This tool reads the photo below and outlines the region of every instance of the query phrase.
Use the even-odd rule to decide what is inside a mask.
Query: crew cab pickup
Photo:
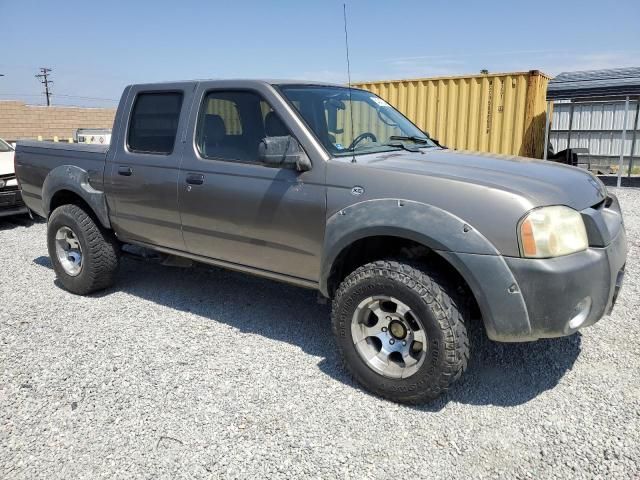
[[[27,207],[48,220],[48,251],[61,286],[76,294],[87,294],[115,283],[123,243],[140,245],[173,257],[181,257],[315,289],[332,301],[332,326],[340,353],[355,379],[377,395],[401,402],[420,402],[437,397],[464,373],[469,357],[467,322],[479,317],[490,339],[511,343],[568,335],[596,322],[612,310],[622,283],[627,251],[624,225],[618,201],[594,175],[576,168],[532,159],[457,152],[442,147],[381,98],[361,89],[297,81],[225,80],[136,85],[126,87],[117,109],[110,146],[18,142],[16,157],[17,174]]]

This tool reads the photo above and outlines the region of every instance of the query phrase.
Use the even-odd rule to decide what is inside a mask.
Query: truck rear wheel
[[[373,393],[394,401],[406,403],[418,403],[438,397],[463,374],[468,362],[469,347],[462,302],[455,303],[455,290],[427,267],[393,260],[383,260],[364,265],[352,273],[342,282],[333,301],[332,324],[340,352],[348,369],[356,380]]]
[[[75,294],[84,295],[111,286],[114,282],[119,264],[120,246],[114,235],[97,224],[91,216],[83,209],[76,205],[68,204],[56,208],[50,216],[48,223],[48,251],[57,277],[65,289]]]

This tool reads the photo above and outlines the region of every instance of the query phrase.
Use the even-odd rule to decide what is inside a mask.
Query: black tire
[[[455,287],[449,285],[434,271],[430,271],[427,266],[393,260],[383,260],[364,265],[349,275],[340,285],[333,301],[332,314],[332,327],[337,340],[338,348],[348,369],[356,381],[375,394],[393,401],[414,404],[437,398],[459,379],[467,367],[469,355],[469,345],[465,321],[468,317],[462,302],[454,301],[457,296]],[[424,361],[417,371],[407,378],[389,378],[371,368],[358,352],[352,339],[351,324],[357,306],[364,300],[374,295],[389,295],[400,300],[417,313],[426,333],[428,346]]]
[[[109,287],[113,285],[119,265],[120,253],[120,245],[114,234],[98,225],[91,215],[82,208],[73,204],[68,204],[56,208],[49,217],[47,231],[47,242],[49,255],[57,278],[65,289],[75,294],[84,295]],[[73,231],[77,238],[82,250],[82,266],[79,274],[75,276],[69,275],[59,261],[56,251],[56,233],[62,227],[67,227]]]

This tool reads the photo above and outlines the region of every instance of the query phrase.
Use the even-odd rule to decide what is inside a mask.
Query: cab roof
[[[221,83],[227,86],[236,82],[245,85],[255,84],[256,85],[300,85],[326,86],[339,87],[347,87],[347,85],[317,81],[313,81],[302,79],[256,79],[234,78],[228,79],[202,79],[182,80],[134,84],[137,86],[143,86],[153,88],[161,88],[165,86],[180,84],[197,84],[205,82],[211,84]]]

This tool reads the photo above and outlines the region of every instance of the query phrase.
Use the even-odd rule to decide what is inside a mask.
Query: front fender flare
[[[85,170],[76,166],[70,165],[62,165],[51,170],[45,179],[42,189],[42,201],[44,213],[48,216],[51,211],[51,202],[55,194],[63,190],[71,191],[83,199],[91,208],[101,223],[106,228],[111,228],[105,196],[104,192],[94,189],[89,182],[89,173]]]
[[[342,250],[357,240],[373,236],[395,236],[415,241],[434,250],[450,251],[488,255],[499,255],[498,251],[480,232],[458,217],[440,208],[414,201],[394,199],[377,199],[362,202],[346,207],[328,218],[325,234],[321,278],[321,291],[327,294],[327,284],[333,264]]]
[[[394,236],[414,241],[430,248],[447,260],[468,283],[479,305],[487,332],[492,339],[506,341],[528,336],[530,329],[528,313],[517,282],[500,253],[486,237],[464,220],[440,208],[413,201],[393,199],[381,199],[361,202],[344,208],[329,218],[326,229],[322,267],[320,279],[320,290],[326,297],[330,296],[328,283],[334,263],[342,251],[357,240],[373,236]]]

